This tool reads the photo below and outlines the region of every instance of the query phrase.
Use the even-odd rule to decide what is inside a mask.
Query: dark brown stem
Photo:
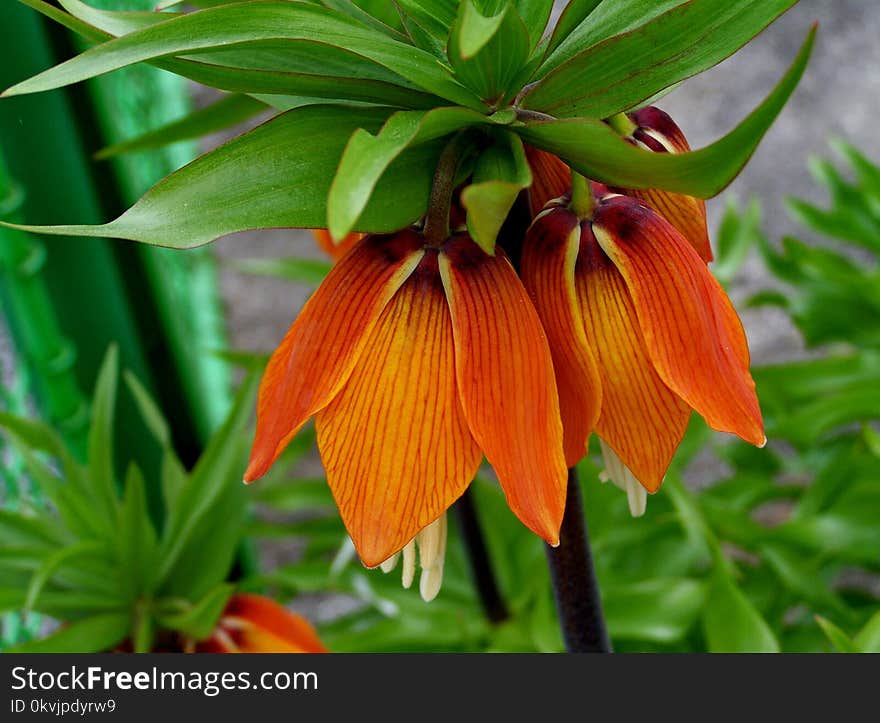
[[[492,624],[498,624],[509,619],[510,613],[502,596],[493,570],[471,491],[467,490],[455,505],[455,512],[468,557],[474,582],[482,607],[487,618]]]
[[[425,218],[423,233],[429,245],[438,247],[446,241],[449,235],[449,221],[451,204],[456,184],[456,174],[463,154],[469,142],[467,134],[463,131],[456,134],[445,147],[438,161],[433,180],[429,204]]]
[[[564,641],[569,653],[608,653],[612,651],[604,617],[599,589],[589,543],[580,489],[576,471],[572,467],[569,471],[566,503],[558,547],[546,547],[552,583]]]

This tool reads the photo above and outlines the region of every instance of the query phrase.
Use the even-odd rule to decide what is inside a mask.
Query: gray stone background
[[[711,142],[742,120],[769,92],[793,60],[811,23],[818,20],[820,27],[814,54],[802,83],[740,177],[716,199],[709,201],[710,229],[715,229],[727,198],[733,195],[741,200],[757,195],[764,208],[764,229],[771,239],[799,231],[783,210],[783,198],[789,194],[823,203],[823,192],[813,184],[805,168],[808,154],[831,154],[826,141],[833,134],[852,142],[874,159],[880,160],[877,121],[880,116],[880,0],[803,0],[744,49],[715,68],[689,80],[657,104],[674,117],[696,149]],[[310,290],[273,279],[239,274],[231,264],[237,259],[294,255],[321,258],[308,234],[296,231],[265,231],[239,234],[220,240],[215,246],[222,262],[222,291],[228,314],[232,345],[241,349],[270,350],[278,343]],[[776,361],[801,354],[801,341],[780,311],[761,309],[742,312],[756,362]],[[762,288],[768,282],[760,264],[754,257],[745,264],[731,290],[735,300]]]

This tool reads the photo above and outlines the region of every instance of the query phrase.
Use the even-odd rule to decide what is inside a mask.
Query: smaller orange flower
[[[197,645],[196,652],[209,653],[323,653],[327,651],[309,622],[270,599],[259,595],[240,593],[230,599],[212,635]]]
[[[685,432],[692,409],[698,411],[715,430],[733,433],[760,447],[765,441],[762,419],[749,369],[749,354],[743,327],[727,296],[689,241],[670,223],[643,202],[593,186],[600,197],[590,218],[580,219],[569,207],[566,197],[552,202],[534,221],[526,237],[522,259],[522,277],[540,315],[553,355],[563,423],[566,460],[571,467],[585,454],[588,438],[594,428],[603,444],[607,475],[628,493],[633,514],[644,512],[644,490],[655,493]]]

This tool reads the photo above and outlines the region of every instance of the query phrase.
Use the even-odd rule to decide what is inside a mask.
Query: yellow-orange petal
[[[638,199],[650,206],[680,231],[707,264],[714,258],[709,239],[705,202],[699,198],[653,189],[628,189],[620,192]]]
[[[571,188],[571,171],[567,164],[555,155],[526,144],[525,149],[527,160],[531,168],[533,181],[529,191],[529,196],[532,215],[536,215],[543,209],[547,202],[568,192]]]
[[[537,314],[510,262],[500,248],[494,258],[487,255],[463,234],[448,241],[440,255],[440,270],[452,317],[457,385],[468,427],[496,472],[511,509],[525,525],[551,544],[557,544],[564,506],[567,478],[559,406],[550,351]]]
[[[601,406],[601,384],[595,358],[588,343],[574,285],[576,261],[580,246],[580,220],[568,208],[555,208],[537,217],[525,237],[521,260],[521,278],[534,303],[548,340],[553,360],[563,427],[566,462],[571,468],[585,455],[590,434],[597,423]]]
[[[671,460],[686,430],[691,409],[663,383],[649,358],[633,303],[623,278],[599,246],[588,225],[585,221],[575,273],[575,288],[587,338],[597,358],[602,388],[602,406],[596,428],[597,433],[648,491],[654,492],[659,488]]]
[[[339,259],[347,253],[365,234],[354,232],[350,233],[337,243],[333,239],[330,233],[325,229],[313,229],[312,232],[318,245],[329,257],[335,261]]]
[[[302,425],[333,398],[348,378],[363,347],[365,337],[373,327],[387,303],[418,264],[423,255],[421,236],[407,230],[392,236],[366,237],[334,267],[304,307],[269,361],[259,390],[256,434],[244,480],[253,481],[263,475]]]
[[[307,620],[270,599],[259,595],[239,593],[231,598],[225,609],[214,634],[197,648],[198,652],[253,653],[320,653],[328,652]]]
[[[471,435],[461,409],[456,386],[452,324],[437,266],[437,252],[429,250],[416,270],[393,297],[367,339],[360,359],[342,390],[316,418],[319,449],[330,486],[347,529],[363,562],[370,567],[380,564],[407,544],[421,529],[438,518],[462,494],[475,475],[483,454]]]
[[[619,196],[604,200],[594,214],[593,225],[597,240],[624,278],[633,301],[650,358],[663,382],[706,419],[707,423],[716,430],[734,433],[753,444],[762,445],[765,440],[762,419],[753,381],[748,369],[747,344],[742,326],[726,295],[696,252],[677,230],[651,209],[630,198]]]

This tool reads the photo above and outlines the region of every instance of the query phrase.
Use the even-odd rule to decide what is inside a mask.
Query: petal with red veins
[[[593,227],[598,241],[622,275],[632,298],[650,358],[663,381],[717,430],[733,433],[756,445],[762,445],[766,438],[753,380],[748,370],[747,344],[742,326],[726,295],[696,252],[678,231],[654,211],[632,199],[616,197],[601,203],[594,216]]]
[[[551,355],[538,315],[507,257],[499,250],[495,257],[489,257],[465,235],[449,241],[440,256],[440,270],[451,313],[454,337],[457,384],[469,429],[495,469],[509,505],[524,524],[551,544],[557,544],[565,500],[567,473],[563,449],[563,435]]]
[[[452,324],[437,265],[437,252],[428,250],[420,265],[390,301],[366,341],[360,359],[342,390],[316,417],[319,448],[329,484],[345,524],[362,561],[369,566],[378,565],[396,553],[430,523],[434,522],[464,491],[476,473],[483,455],[470,433],[460,406],[456,384]]]
[[[574,285],[575,265],[580,245],[580,223],[577,217],[567,209],[559,208],[539,216],[528,231],[523,247],[521,263],[521,276],[539,314],[552,354],[563,426],[565,455],[568,466],[574,466],[586,453],[589,437],[597,421],[601,404],[601,386],[597,365],[586,336]]]
[[[587,337],[597,358],[602,388],[602,406],[596,429],[602,440],[608,444],[641,484],[650,492],[655,492],[660,486],[669,464],[685,432],[691,412],[690,408],[662,382],[649,358],[632,299],[623,278],[599,246],[585,222],[575,275],[575,286]]]
[[[334,267],[304,307],[270,360],[260,386],[257,410],[257,430],[244,480],[253,481],[265,473],[294,435],[310,417],[329,403],[347,380],[363,348],[366,335],[370,332],[388,302],[418,264],[423,255],[421,238],[413,232],[403,232],[391,237],[366,237]]]

